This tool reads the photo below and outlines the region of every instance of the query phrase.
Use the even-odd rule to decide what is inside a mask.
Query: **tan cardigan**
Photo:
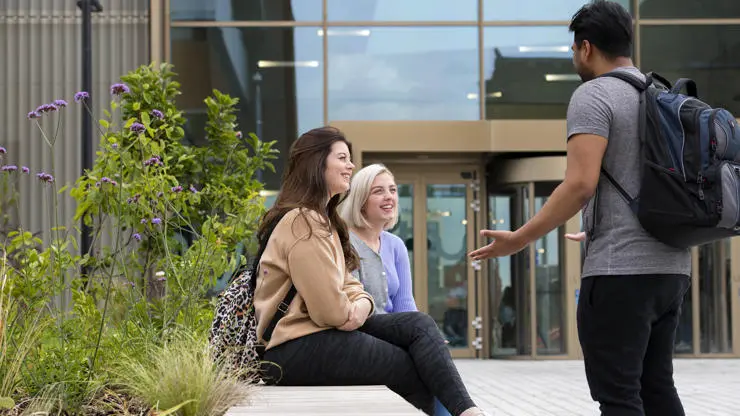
[[[266,348],[270,349],[287,341],[324,330],[341,326],[348,320],[352,302],[366,297],[373,305],[372,297],[364,290],[363,285],[346,270],[344,256],[337,232],[328,230],[326,226],[322,226],[319,214],[314,211],[303,210],[305,215],[299,215],[299,209],[294,209],[286,214],[274,229],[260,261],[254,299],[255,313],[258,322],[257,333],[263,343],[262,336],[280,303],[289,291],[291,282],[296,286],[297,293],[290,305],[286,314],[278,323]]]

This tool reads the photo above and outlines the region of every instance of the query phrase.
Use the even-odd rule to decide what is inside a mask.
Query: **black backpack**
[[[601,75],[621,79],[640,91],[639,134],[642,146],[641,183],[639,196],[631,197],[602,166],[602,172],[625,199],[645,230],[661,242],[677,248],[688,248],[740,234],[740,128],[735,117],[725,109],[711,107],[697,98],[697,87],[693,80],[681,78],[672,86],[666,79],[655,73],[646,74],[646,82],[623,72],[616,71]],[[680,94],[685,86],[687,94]]]

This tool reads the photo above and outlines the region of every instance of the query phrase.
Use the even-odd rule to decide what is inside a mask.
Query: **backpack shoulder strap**
[[[633,76],[621,71],[613,71],[601,75],[598,77],[610,77],[619,79],[630,84],[636,89],[641,92],[645,91],[649,85],[653,84],[652,83],[653,74],[646,74],[646,81],[642,81],[634,76]]]
[[[610,77],[619,79],[629,84],[637,90],[640,94],[639,126],[638,131],[640,143],[643,143],[646,124],[646,107],[645,109],[646,92],[649,86],[653,84],[653,79],[656,79],[670,88],[670,83],[660,76],[652,73],[645,74],[645,82],[636,77],[621,71],[613,71],[601,75],[598,77]],[[629,194],[602,165],[600,171],[620,194],[623,198],[631,210],[636,214],[638,210],[638,197],[633,198]],[[592,233],[594,234],[598,222],[595,218]],[[640,152],[643,159],[644,157],[644,147],[643,145]],[[594,204],[598,204],[598,195]],[[588,236],[592,240],[596,236]],[[640,169],[642,172],[642,165]]]

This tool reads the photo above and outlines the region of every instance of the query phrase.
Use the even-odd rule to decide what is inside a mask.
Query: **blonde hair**
[[[370,225],[362,211],[370,195],[372,184],[377,176],[385,173],[394,178],[390,170],[381,164],[372,164],[358,171],[353,177],[351,183],[350,190],[345,200],[339,208],[339,213],[349,228],[369,228]],[[397,223],[398,219],[398,206],[396,205],[393,218],[384,225],[384,230],[392,229]]]

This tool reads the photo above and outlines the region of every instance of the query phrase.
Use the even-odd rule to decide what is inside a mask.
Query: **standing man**
[[[577,316],[579,340],[583,351],[586,375],[592,398],[599,402],[602,416],[681,416],[685,414],[674,384],[672,363],[674,340],[681,303],[690,283],[690,250],[675,249],[656,240],[643,229],[626,202],[606,178],[599,178],[602,165],[630,195],[639,195],[641,154],[638,130],[639,94],[631,84],[616,78],[598,76],[614,71],[620,71],[644,81],[644,77],[631,60],[633,33],[631,15],[620,5],[612,1],[596,0],[584,6],[573,16],[569,30],[574,33],[573,60],[575,68],[584,82],[572,95],[567,114],[567,168],[564,181],[556,188],[542,209],[525,225],[513,232],[482,230],[480,234],[495,240],[488,245],[470,253],[470,258],[479,259],[507,256],[516,253],[573,217],[585,204],[583,220],[587,241]]]

